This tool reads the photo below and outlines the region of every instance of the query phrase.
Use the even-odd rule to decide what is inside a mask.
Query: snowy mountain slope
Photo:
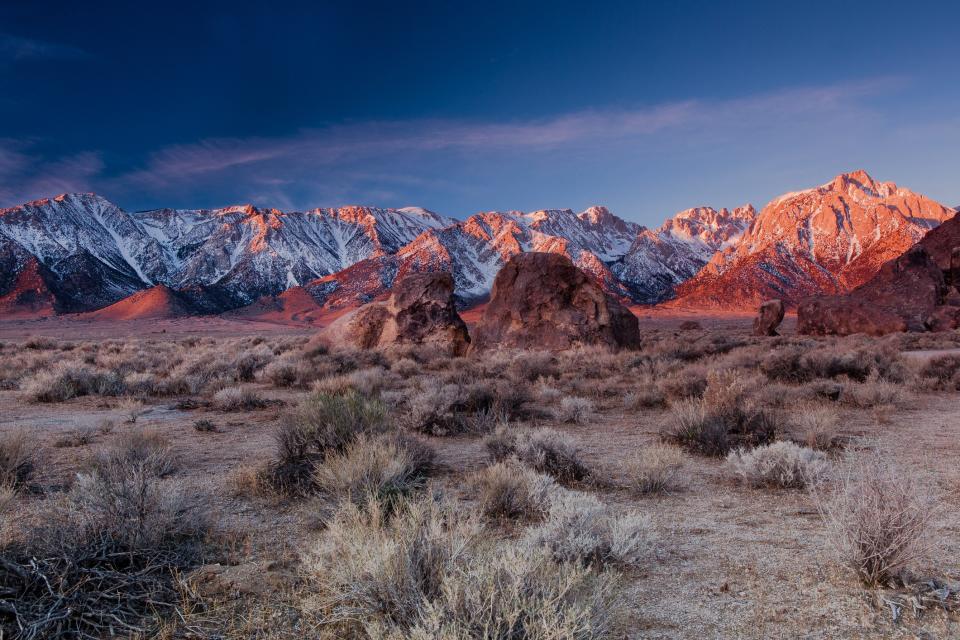
[[[454,221],[420,208],[391,210],[351,207],[288,213],[245,206],[208,210],[159,210],[129,213],[95,194],[69,194],[0,210],[0,237],[8,242],[4,253],[33,256],[46,268],[50,288],[56,293],[61,311],[79,311],[102,307],[155,284],[197,291],[212,287],[223,304],[238,306],[340,270],[360,260],[397,251],[423,231],[452,225]]]
[[[629,287],[633,298],[645,302],[658,302],[671,297],[674,287],[692,277],[707,264],[714,254],[735,244],[756,216],[756,211],[750,204],[730,211],[724,208],[718,211],[709,207],[699,207],[682,211],[655,230],[645,230],[639,234],[622,259],[612,266],[612,272],[617,279]]]
[[[376,258],[310,284],[307,288],[326,304],[333,306],[366,302],[384,293],[392,285],[393,279],[406,273],[441,270],[453,272],[458,300],[465,306],[488,295],[497,272],[509,258],[521,252],[534,251],[560,253],[569,257],[581,268],[593,274],[611,293],[640,302],[659,302],[671,293],[673,285],[694,273],[707,262],[715,250],[736,241],[755,213],[751,206],[732,213],[705,208],[683,212],[654,232],[618,218],[602,207],[593,207],[577,215],[572,210],[542,210],[529,213],[492,211],[475,214],[464,221],[446,228],[427,231],[388,259]]]
[[[922,238],[926,232],[953,216],[955,212],[930,199],[890,182],[877,182],[862,170],[840,175],[830,182],[819,187],[779,197],[766,206],[736,244],[716,253],[698,274],[678,287],[677,306],[750,309],[766,298],[779,297],[792,304],[805,295],[845,292],[857,287],[875,274],[884,262],[898,256]]]
[[[844,291],[870,278],[884,261],[899,254],[955,211],[892,183],[878,183],[862,171],[842,175],[826,185],[780,196],[758,214],[750,204],[733,210],[700,207],[683,211],[653,230],[621,219],[599,206],[577,213],[569,209],[481,212],[459,221],[415,207],[400,209],[349,207],[293,212],[247,206],[192,210],[166,209],[129,213],[95,194],[70,194],[0,210],[0,315],[9,315],[16,305],[58,313],[99,309],[151,287],[167,287],[194,309],[215,313],[273,299],[292,288],[328,307],[358,304],[383,294],[407,272],[441,270],[453,273],[458,298],[463,306],[485,298],[501,265],[521,251],[561,252],[594,276],[609,292],[637,303],[653,304],[679,296],[675,304],[691,307],[749,308],[772,295],[790,301],[810,293]]]

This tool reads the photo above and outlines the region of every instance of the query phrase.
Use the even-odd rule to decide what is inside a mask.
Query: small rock
[[[774,336],[778,335],[776,330],[781,323],[784,317],[785,309],[783,301],[779,299],[772,299],[764,302],[760,305],[757,316],[754,320],[753,327],[753,334],[757,336]]]

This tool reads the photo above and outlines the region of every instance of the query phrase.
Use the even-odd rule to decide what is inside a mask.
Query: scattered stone
[[[777,336],[778,334],[776,330],[782,322],[785,312],[785,307],[783,301],[779,299],[772,299],[764,302],[760,305],[757,316],[754,320],[753,327],[753,334],[757,336]]]

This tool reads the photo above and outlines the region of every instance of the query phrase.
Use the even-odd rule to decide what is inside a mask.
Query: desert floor
[[[933,608],[914,613],[908,603],[896,622],[889,602],[909,603],[903,588],[866,588],[834,560],[814,499],[804,490],[754,488],[735,481],[725,460],[691,454],[684,456],[681,487],[664,495],[642,496],[620,487],[617,481],[625,459],[655,442],[674,417],[670,406],[626,408],[623,397],[638,383],[627,374],[593,382],[593,412],[578,425],[545,415],[533,420],[534,426],[555,428],[575,438],[591,468],[602,469],[607,482],[578,488],[617,508],[640,510],[650,516],[658,539],[648,560],[626,570],[625,588],[631,614],[628,638],[960,638],[960,616]],[[143,412],[133,424],[125,422],[126,409],[120,398],[88,395],[59,402],[33,402],[17,387],[0,391],[0,433],[29,431],[44,453],[34,483],[40,488],[20,496],[7,511],[8,527],[25,528],[44,517],[45,503],[70,483],[96,452],[125,430],[152,430],[167,435],[180,462],[175,478],[190,490],[207,495],[219,529],[237,534],[237,547],[219,567],[240,597],[267,598],[297,588],[299,556],[323,531],[314,501],[238,494],[229,478],[239,469],[267,466],[274,450],[273,430],[281,415],[310,391],[277,386],[260,378],[239,384],[271,402],[265,408],[221,411],[199,401],[194,409],[181,397],[142,397]],[[828,453],[832,461],[859,450],[880,447],[940,496],[932,553],[909,571],[917,582],[930,577],[951,584],[960,583],[960,420],[960,393],[913,385],[907,398],[877,406],[839,406],[835,439],[845,445]],[[304,340],[316,330],[261,323],[189,320],[102,324],[54,321],[12,322],[0,324],[0,340],[15,346],[30,336],[50,336],[62,341],[166,342],[194,336],[229,346],[228,339],[262,337],[269,341]],[[488,464],[482,435],[423,436],[438,451],[438,469],[431,482],[470,501],[462,479]],[[677,331],[688,316],[641,316],[641,329],[683,342],[718,333],[744,340],[763,354],[763,339],[749,339],[750,320],[742,317],[698,318],[704,330]],[[901,345],[914,368],[957,347],[944,342]],[[87,433],[85,443],[64,445],[65,435]],[[204,418],[216,426],[213,432],[199,432],[193,425]],[[116,424],[110,434],[97,430],[105,421]],[[805,410],[787,401],[783,413]],[[783,333],[793,334],[790,317]]]

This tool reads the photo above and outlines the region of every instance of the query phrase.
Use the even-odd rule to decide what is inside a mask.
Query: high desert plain
[[[0,640],[936,640],[960,637],[960,94],[956,2],[620,2],[388,2],[384,0],[156,3],[0,1]]]

